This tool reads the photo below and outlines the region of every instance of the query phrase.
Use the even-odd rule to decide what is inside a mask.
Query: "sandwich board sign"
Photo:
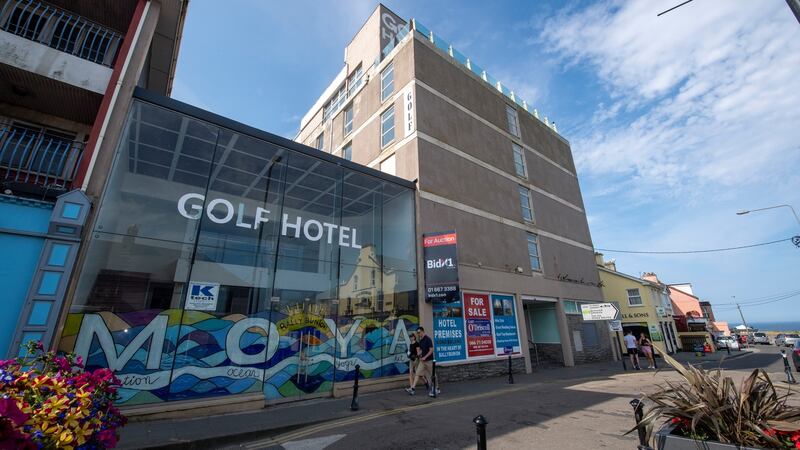
[[[582,304],[581,309],[583,320],[592,321],[615,320],[619,318],[619,309],[614,303],[594,303],[592,304]]]

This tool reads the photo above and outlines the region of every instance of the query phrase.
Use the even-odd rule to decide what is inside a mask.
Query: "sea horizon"
[[[748,322],[748,326],[759,330],[760,331],[800,331],[800,321],[776,321],[774,322]],[[740,324],[729,324],[729,326],[733,332],[735,326]]]

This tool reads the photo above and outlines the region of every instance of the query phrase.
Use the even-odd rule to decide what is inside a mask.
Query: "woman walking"
[[[638,341],[639,346],[642,351],[646,357],[648,361],[648,369],[653,369],[655,368],[653,356],[652,343],[644,333],[640,333],[640,337]]]
[[[413,333],[409,335],[410,343],[409,348],[407,353],[409,360],[409,387],[411,387],[413,383],[413,379],[419,364],[419,344],[417,341],[416,335],[417,334]]]

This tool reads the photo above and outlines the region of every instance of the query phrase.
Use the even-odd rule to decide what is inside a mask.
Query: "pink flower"
[[[117,437],[115,432],[109,429],[107,429],[98,433],[97,438],[98,442],[105,448],[112,448],[116,447],[117,443]]]
[[[66,358],[62,357],[56,357],[53,361],[54,363],[60,371],[65,372],[71,372],[71,366],[69,362]]]
[[[8,418],[14,425],[21,426],[28,420],[29,416],[21,411],[13,398],[9,397],[5,398],[0,398],[0,417]]]

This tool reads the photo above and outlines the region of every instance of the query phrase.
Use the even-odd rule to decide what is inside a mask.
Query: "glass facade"
[[[407,337],[418,325],[414,189],[331,160],[314,156],[140,100],[134,101],[96,219],[59,349],[82,354],[89,368],[111,367],[123,381],[122,402],[133,404],[261,392],[269,402],[329,395],[335,383],[353,379],[357,363],[366,378],[407,373]]]

